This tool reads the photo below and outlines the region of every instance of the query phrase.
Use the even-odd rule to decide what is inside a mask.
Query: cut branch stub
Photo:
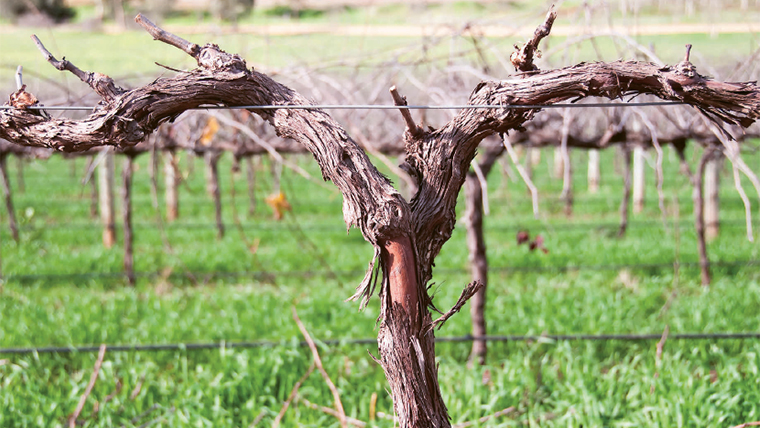
[[[138,14],[135,18],[135,22],[142,26],[155,40],[161,41],[182,50],[192,57],[197,59],[200,51],[199,45],[190,42],[174,34],[167,32],[156,25],[142,14]]]
[[[47,61],[54,67],[60,71],[69,71],[77,77],[83,82],[87,84],[104,100],[109,103],[126,91],[115,85],[113,79],[100,73],[90,72],[86,72],[80,69],[64,58],[59,61],[48,51],[36,35],[31,35],[32,39]]]
[[[509,59],[514,66],[516,71],[527,72],[532,72],[538,70],[533,62],[535,54],[539,53],[538,46],[541,40],[549,35],[553,24],[557,16],[553,4],[547,14],[545,20],[541,25],[537,27],[532,38],[520,49],[515,45],[516,52],[513,52]]]
[[[398,92],[396,86],[392,86],[389,90],[391,94],[394,101],[395,105],[401,107],[399,110],[407,126],[407,129],[411,136],[416,138],[420,137],[424,133],[423,129],[416,124],[412,117],[408,108],[402,108],[408,105],[407,102],[406,97],[401,96]]]

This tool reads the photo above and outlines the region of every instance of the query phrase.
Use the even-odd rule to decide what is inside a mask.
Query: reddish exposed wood
[[[392,304],[399,304],[409,315],[418,330],[420,327],[418,317],[419,313],[418,310],[419,300],[418,298],[419,288],[415,274],[417,264],[414,255],[414,250],[408,237],[401,236],[396,238],[388,240],[385,244],[385,249],[387,253],[386,259],[388,264],[387,273],[389,284],[389,294]]]

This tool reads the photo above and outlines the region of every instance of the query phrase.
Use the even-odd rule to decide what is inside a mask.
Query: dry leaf
[[[209,145],[218,131],[219,129],[219,122],[215,117],[211,116],[203,130],[202,134],[200,138],[200,143],[205,146]]]
[[[284,193],[280,192],[279,193],[273,194],[267,197],[264,201],[274,210],[274,218],[277,220],[282,220],[285,211],[291,211],[292,207],[286,199]]]

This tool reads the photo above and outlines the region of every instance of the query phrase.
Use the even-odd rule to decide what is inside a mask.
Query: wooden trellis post
[[[177,156],[174,150],[167,150],[164,159],[165,183],[165,199],[167,214],[167,221],[171,222],[177,219],[179,214],[178,190],[177,187],[178,181],[176,171],[177,173]]]
[[[249,202],[248,215],[250,216],[254,215],[256,208],[255,189],[256,173],[255,166],[253,161],[252,156],[245,156],[246,164],[246,171],[248,192]]]
[[[134,286],[136,282],[134,267],[133,237],[132,220],[132,209],[131,192],[133,169],[133,155],[125,155],[122,174],[122,212],[123,216],[124,250],[124,270],[128,280],[129,285]]]
[[[723,152],[716,152],[707,162],[705,166],[704,189],[704,204],[705,235],[707,239],[715,239],[719,234],[719,196],[720,174],[724,160]]]
[[[96,160],[96,156],[89,156],[88,158],[86,171],[89,177],[87,183],[90,187],[90,218],[97,219],[99,215],[98,210],[99,199],[98,188],[98,184],[95,178],[91,175],[94,165],[93,165]]]
[[[464,187],[466,210],[464,214],[464,221],[467,232],[467,242],[472,281],[479,281],[484,286],[471,297],[470,309],[473,336],[480,337],[487,335],[485,313],[487,279],[488,275],[488,263],[483,228],[484,205],[482,184],[481,180],[485,180],[497,159],[504,152],[504,145],[500,143],[496,145],[487,146],[483,153],[481,161],[475,167],[480,169],[481,178],[474,169],[467,172]],[[469,362],[484,365],[487,351],[487,343],[483,340],[474,340]]]
[[[553,168],[554,176],[555,178],[559,179],[563,178],[564,174],[564,166],[565,168],[564,161],[561,147],[556,147],[554,150]]]
[[[221,199],[218,176],[218,161],[222,153],[215,150],[208,149],[204,154],[204,159],[206,168],[207,192],[213,199],[214,203],[217,232],[217,238],[222,240],[225,231],[222,216]]]
[[[620,215],[621,217],[618,235],[620,237],[624,236],[627,230],[629,211],[629,207],[631,195],[631,150],[627,142],[622,146],[623,152],[623,177],[624,183],[623,196],[620,207]]]
[[[101,221],[103,228],[102,238],[103,244],[106,248],[111,248],[114,244],[116,240],[114,200],[113,190],[114,184],[114,158],[113,151],[107,147],[103,149],[107,151],[101,163],[97,168],[98,180],[99,209]]]
[[[588,152],[588,172],[587,176],[588,188],[589,193],[593,194],[597,193],[599,189],[600,179],[600,161],[599,150],[595,149],[589,149]]]
[[[633,178],[633,213],[642,213],[645,203],[645,170],[646,166],[645,153],[643,146],[636,144],[633,149],[633,170],[632,174]]]
[[[19,240],[19,233],[13,204],[10,184],[7,171],[7,153],[2,153],[0,156],[0,184],[2,188],[6,209],[8,215],[9,227],[13,238],[17,243]]]
[[[24,193],[25,191],[24,169],[26,160],[22,156],[17,156],[17,185],[16,187],[19,193]]]

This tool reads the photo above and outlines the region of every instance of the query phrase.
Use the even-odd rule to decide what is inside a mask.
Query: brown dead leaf
[[[36,105],[38,103],[38,99],[32,94],[25,91],[26,85],[24,84],[19,90],[15,92],[10,95],[10,105],[16,108],[24,109],[28,107]]]
[[[285,211],[291,211],[292,209],[283,192],[278,192],[280,193],[273,194],[267,197],[264,201],[274,210],[274,218],[277,220],[282,220]]]

